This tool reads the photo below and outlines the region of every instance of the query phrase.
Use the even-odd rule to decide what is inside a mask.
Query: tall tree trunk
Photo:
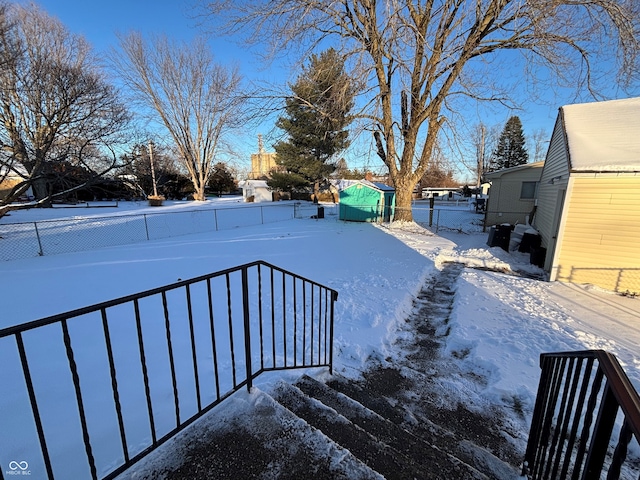
[[[197,185],[195,190],[193,194],[194,200],[197,201],[205,201],[206,199],[205,191],[205,187],[201,185]]]
[[[49,208],[52,206],[50,199],[48,198],[50,194],[48,186],[47,180],[43,178],[39,178],[34,180],[32,184],[33,192],[36,201],[41,202],[39,205],[40,207]]]
[[[412,198],[413,186],[402,184],[395,186],[396,190],[396,205],[394,219],[396,221],[404,221],[409,222],[413,221],[412,212]]]

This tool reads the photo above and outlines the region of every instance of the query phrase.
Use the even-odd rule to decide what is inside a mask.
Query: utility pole
[[[476,186],[478,189],[481,185],[482,180],[482,176],[484,169],[485,140],[485,128],[484,124],[481,124],[480,127],[481,138],[478,146],[477,159],[477,182]]]
[[[158,197],[156,182],[154,163],[153,154],[153,142],[149,141],[148,147],[150,162],[151,171],[152,177],[153,189],[153,193],[154,197]]]

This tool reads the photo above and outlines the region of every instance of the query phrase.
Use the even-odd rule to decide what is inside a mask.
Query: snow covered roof
[[[256,188],[269,188],[267,182],[263,180],[247,180],[245,181],[240,181],[238,184],[239,188],[251,187]]]
[[[561,114],[566,133],[572,171],[588,171],[629,172],[640,171],[640,97],[626,99],[561,106]]]
[[[336,182],[337,188],[341,191],[346,189],[356,184],[362,184],[371,187],[380,191],[395,191],[395,188],[379,182],[372,182],[365,179],[359,180],[355,180],[341,179]]]
[[[380,191],[394,191],[396,190],[392,187],[387,185],[379,182],[372,182],[365,179],[363,179],[356,182],[356,183],[368,186],[372,188],[376,189]]]
[[[540,168],[544,166],[544,161],[535,162],[519,165],[512,167],[499,170],[491,172],[485,173],[485,177],[492,179],[501,177],[502,175],[517,172],[523,170],[527,170],[533,168]]]

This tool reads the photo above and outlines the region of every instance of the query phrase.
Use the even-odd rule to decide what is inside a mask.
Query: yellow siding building
[[[545,268],[551,280],[591,284],[619,293],[640,294],[640,98],[564,106],[560,108],[550,143],[538,190],[538,203],[534,226],[540,233],[546,251]]]

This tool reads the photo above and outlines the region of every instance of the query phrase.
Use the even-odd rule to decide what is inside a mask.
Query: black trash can
[[[324,217],[324,207],[319,206],[317,209],[317,218],[319,219],[323,219]]]
[[[492,226],[490,230],[487,245],[491,247],[499,246],[506,251],[508,251],[511,232],[511,225],[507,224]]]
[[[537,233],[530,233],[524,232],[519,248],[519,252],[530,253],[532,249],[536,249],[540,247],[541,243],[541,236]]]
[[[530,263],[539,267],[544,268],[546,253],[546,248],[540,247],[532,247],[530,255]]]

